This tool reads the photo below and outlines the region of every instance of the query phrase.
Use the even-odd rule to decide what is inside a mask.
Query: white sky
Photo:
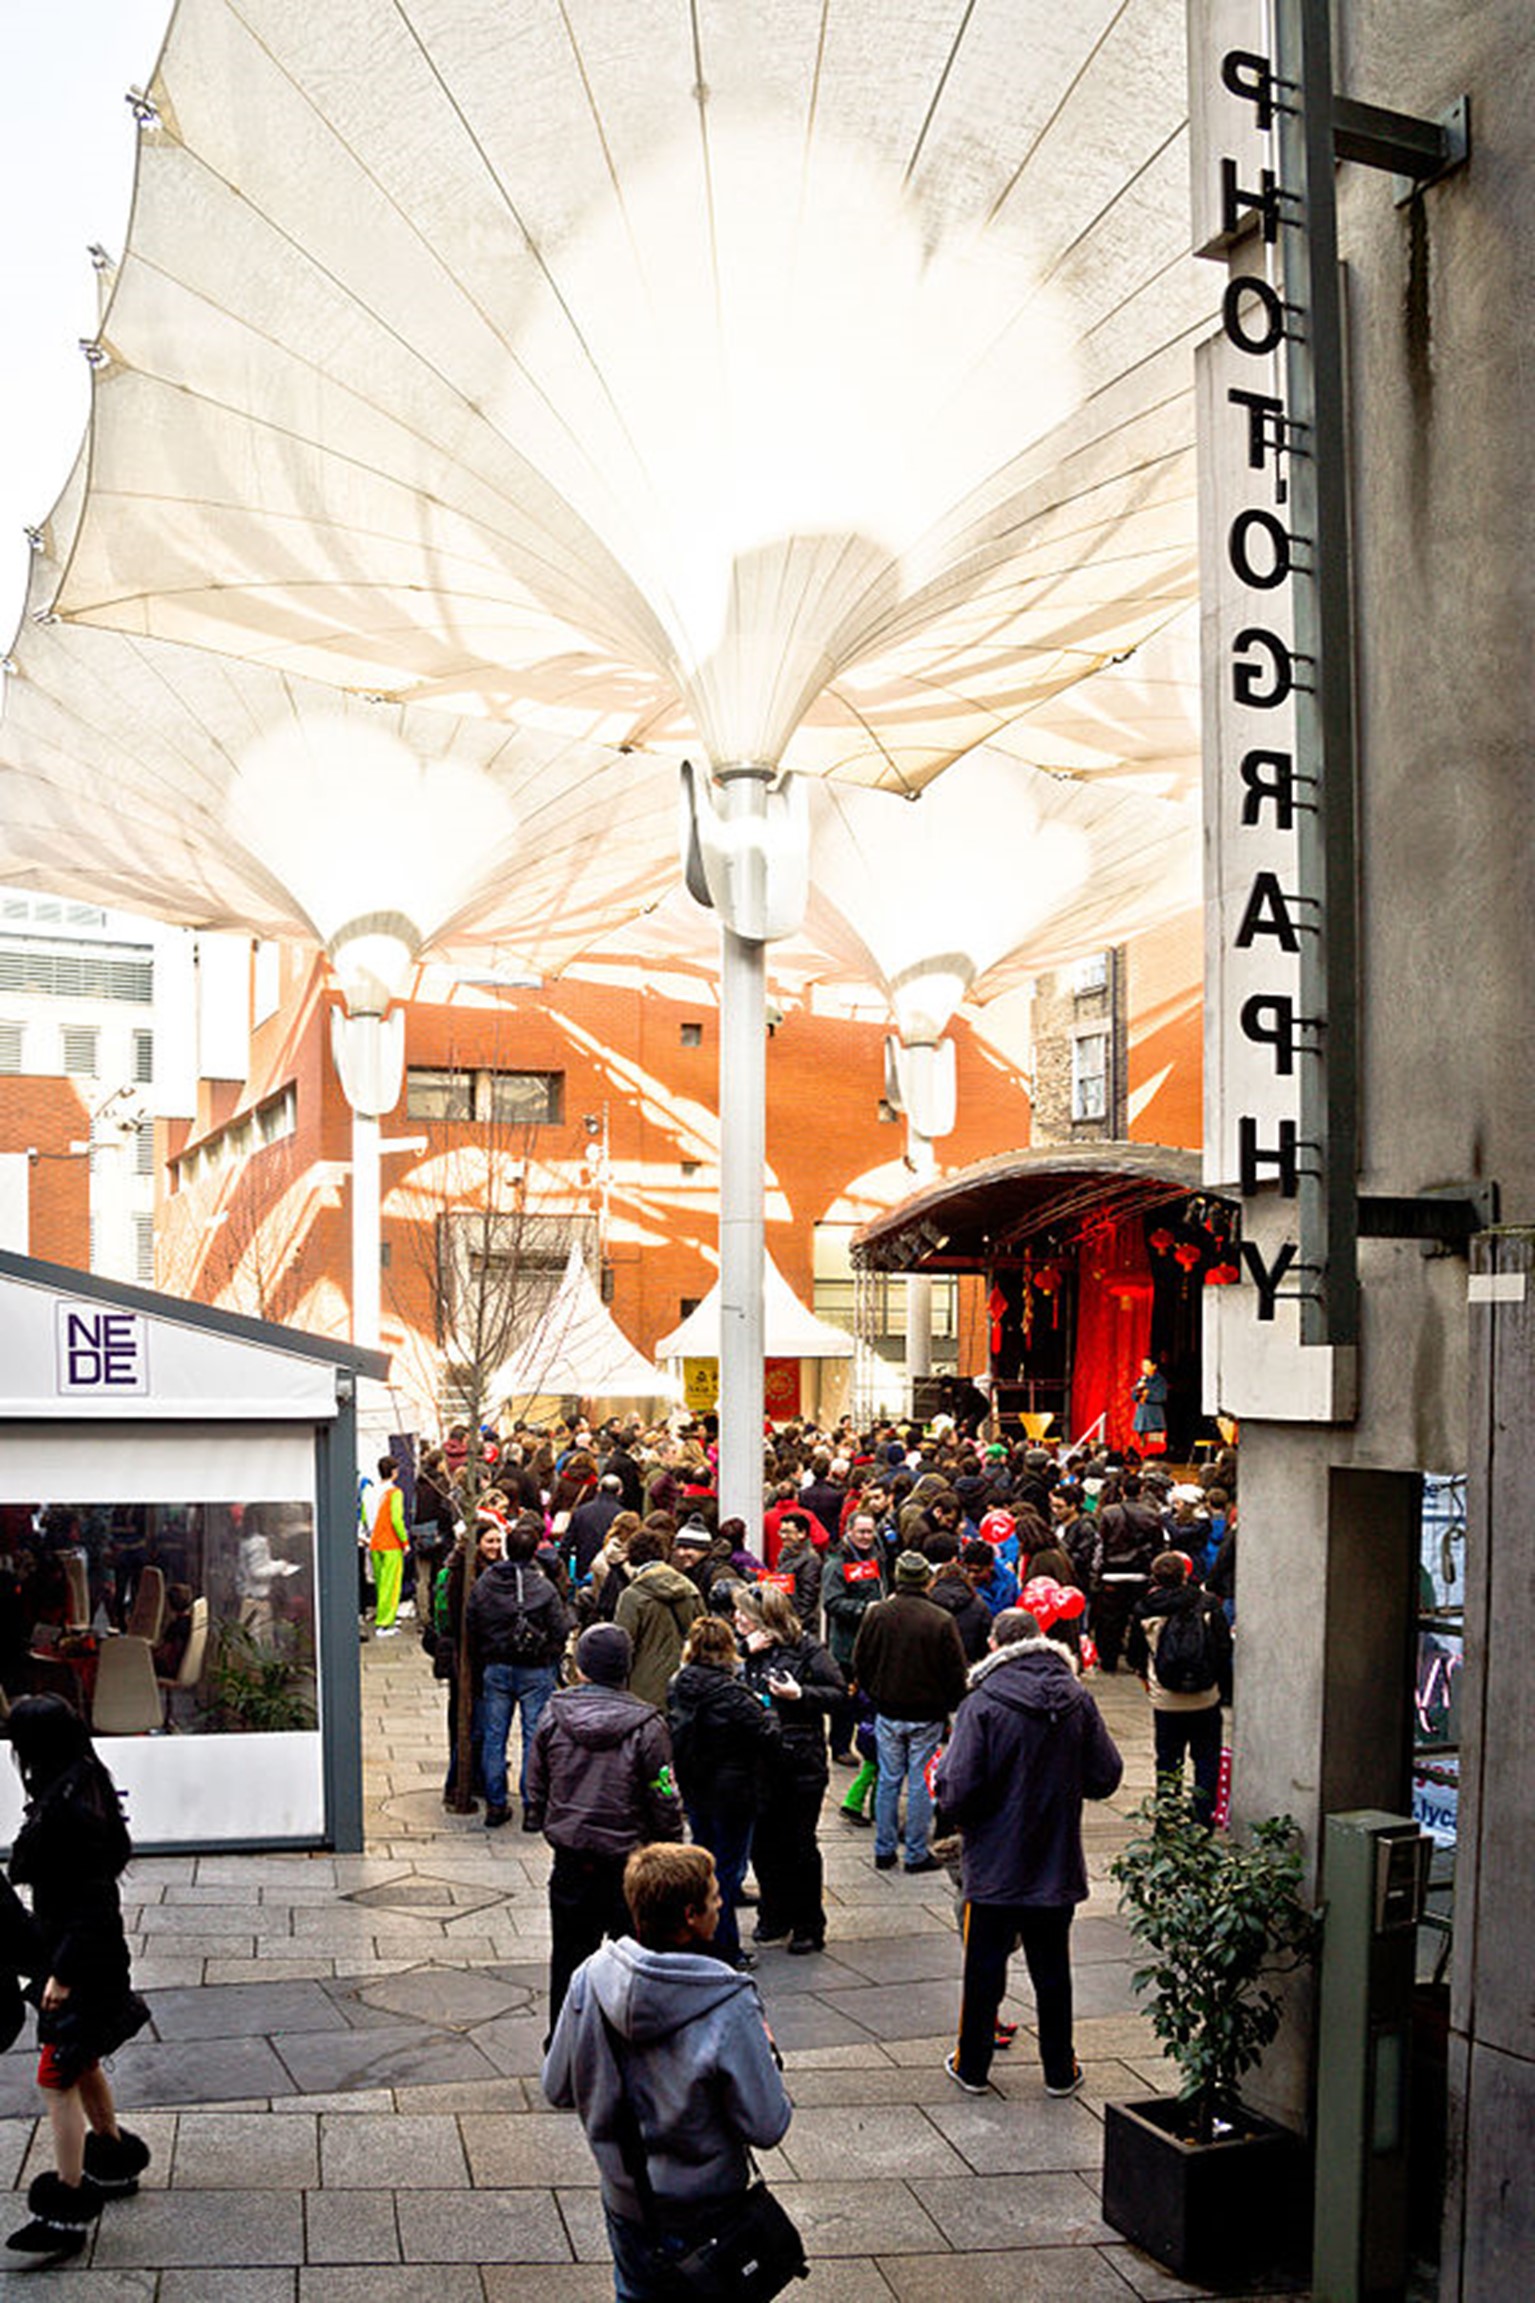
[[[171,0],[0,0],[0,463],[0,644],[8,644],[21,610],[28,558],[22,527],[42,523],[69,471],[88,416],[88,370],[77,343],[96,329],[96,279],[86,249],[97,241],[115,257],[123,249],[137,136],[124,94],[152,74]]]

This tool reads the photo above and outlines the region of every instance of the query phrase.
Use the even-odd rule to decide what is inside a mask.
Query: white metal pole
[[[762,1541],[764,1394],[764,1190],[766,1159],[766,943],[736,934],[722,919],[719,1079],[720,1107],[720,1516],[738,1516],[745,1522],[748,1547],[758,1550]],[[721,812],[729,822],[766,818],[767,778],[760,770],[721,778]]]
[[[931,1276],[913,1273],[906,1278],[906,1318],[905,1367],[908,1411],[915,1413],[915,1388],[918,1381],[932,1374],[932,1346],[933,1286]],[[919,1187],[933,1177],[938,1167],[932,1140],[923,1136],[908,1122],[907,1163]]]
[[[360,1347],[377,1349],[381,1339],[381,1170],[380,1121],[353,1108],[352,1119],[351,1226],[352,1283],[352,1341]]]

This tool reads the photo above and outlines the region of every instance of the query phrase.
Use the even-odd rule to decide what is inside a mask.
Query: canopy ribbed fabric
[[[1182,0],[537,0],[533,0],[180,0],[150,97],[130,240],[103,324],[88,502],[56,604],[69,619],[240,654],[277,671],[621,745],[686,749],[905,791],[1165,625],[1196,586],[1190,348],[1210,295],[1187,251]]]
[[[415,949],[470,959],[488,949],[542,973],[555,973],[580,951],[659,899],[676,880],[676,776],[669,763],[639,754],[624,756],[552,733],[362,697],[221,654],[46,619],[46,605],[81,507],[83,462],[41,534],[0,718],[0,880],[131,909],[180,925],[229,929],[326,946],[346,924],[377,913],[401,920]]]

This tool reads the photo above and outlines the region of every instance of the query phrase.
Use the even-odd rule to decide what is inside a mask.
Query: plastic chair
[[[165,1579],[161,1568],[147,1564],[140,1572],[134,1595],[133,1604],[124,1628],[126,1635],[144,1639],[152,1646],[160,1639],[165,1617]]]
[[[161,1676],[157,1684],[166,1696],[168,1716],[174,1721],[178,1697],[184,1699],[183,1708],[190,1703],[192,1692],[200,1682],[206,1657],[209,1634],[209,1610],[206,1596],[199,1596],[193,1600],[189,1635],[178,1670],[174,1676]]]
[[[102,1641],[92,1711],[93,1732],[100,1735],[131,1735],[158,1731],[163,1725],[163,1700],[155,1673],[150,1642],[125,1634]]]

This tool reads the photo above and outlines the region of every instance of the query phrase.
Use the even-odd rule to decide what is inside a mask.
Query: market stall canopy
[[[469,0],[448,10],[416,0],[180,0],[145,103],[131,237],[99,336],[89,503],[55,605],[66,618],[237,653],[282,672],[604,740],[914,790],[955,758],[1160,630],[1196,590],[1191,353],[1213,293],[1188,251],[1182,0],[1032,0],[958,11],[951,0],[767,0],[750,10],[659,0]]]
[[[535,1397],[559,1396],[585,1400],[654,1399],[674,1396],[676,1385],[630,1343],[602,1301],[589,1272],[579,1243],[574,1243],[559,1286],[533,1332],[484,1385],[485,1400],[510,1404],[520,1411]]]
[[[816,1318],[798,1299],[769,1256],[764,1258],[765,1357],[777,1359],[852,1358],[855,1347],[853,1335]],[[656,1344],[657,1359],[673,1361],[692,1358],[719,1359],[721,1342],[720,1286],[717,1282],[685,1320]]]
[[[986,1271],[999,1258],[1017,1254],[1047,1234],[1062,1242],[1090,1223],[1121,1219],[1182,1201],[1202,1188],[1202,1159],[1197,1152],[1150,1144],[1116,1143],[1047,1146],[1017,1151],[975,1164],[926,1186],[857,1231],[850,1246],[854,1268],[891,1271]]]

